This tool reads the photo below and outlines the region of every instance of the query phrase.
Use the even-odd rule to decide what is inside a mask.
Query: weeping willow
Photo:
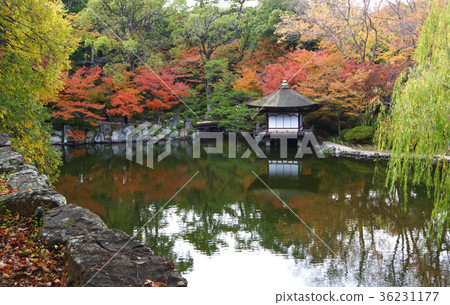
[[[449,90],[450,48],[449,31],[450,15],[449,0],[435,0],[430,4],[428,16],[421,30],[415,56],[416,66],[407,74],[401,75],[396,82],[393,95],[391,108],[389,112],[381,116],[378,124],[376,137],[379,150],[390,150],[392,154],[388,168],[387,184],[392,191],[398,183],[405,193],[410,185],[424,184],[428,187],[429,196],[433,196],[434,204],[433,218],[430,224],[429,233],[435,233],[439,241],[444,233],[449,219],[450,181],[449,169],[450,123],[450,94]]]

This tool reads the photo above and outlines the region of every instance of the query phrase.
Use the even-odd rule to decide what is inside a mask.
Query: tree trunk
[[[207,112],[208,114],[211,110],[211,106],[210,103],[212,96],[212,82],[210,78],[207,78],[205,81],[205,86],[207,101]]]
[[[91,46],[91,67],[94,67],[94,56],[95,56],[94,52],[94,48],[95,47]]]
[[[341,135],[341,112],[338,112],[338,136],[340,139]]]

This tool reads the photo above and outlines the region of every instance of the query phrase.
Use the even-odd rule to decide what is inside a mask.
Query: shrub
[[[369,143],[371,142],[374,135],[374,128],[371,126],[359,126],[352,129],[345,133],[344,138],[346,141],[357,142]]]
[[[175,117],[177,114],[173,112],[167,112],[163,114],[162,117],[163,120],[168,120]]]
[[[186,125],[182,122],[178,122],[176,126],[177,130],[180,130],[184,128],[185,126]]]
[[[340,137],[345,137],[345,134],[352,129],[350,128],[346,129],[341,130],[340,134],[342,136]]]

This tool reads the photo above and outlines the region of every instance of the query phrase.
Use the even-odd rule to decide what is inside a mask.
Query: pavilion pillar
[[[299,124],[300,130],[303,130],[303,113],[301,112],[299,112]]]

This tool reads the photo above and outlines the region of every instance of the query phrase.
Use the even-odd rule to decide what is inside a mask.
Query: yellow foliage
[[[417,42],[418,31],[426,15],[426,0],[414,0],[406,2],[397,0],[378,6],[373,7],[370,0],[352,0],[348,1],[336,0],[308,0],[305,7],[295,9],[296,13],[286,13],[281,16],[281,21],[277,26],[276,34],[280,36],[280,41],[290,40],[311,41],[325,41],[333,44],[349,59],[358,59],[361,63],[368,60],[389,62],[404,61],[412,56]]]
[[[236,80],[236,83],[233,88],[236,90],[242,90],[248,93],[254,93],[259,96],[263,95],[262,94],[262,91],[261,86],[259,82],[258,76],[256,72],[250,69],[246,68],[244,68],[242,72],[242,77]]]
[[[48,175],[51,180],[56,178],[57,168],[60,162],[59,157],[54,148],[50,145],[48,129],[44,121],[48,118],[48,113],[44,107],[45,99],[55,94],[62,84],[59,77],[61,71],[69,68],[69,56],[74,50],[76,46],[76,41],[72,39],[73,33],[68,20],[64,18],[63,4],[59,1],[47,0],[0,0],[0,102],[2,106],[0,110],[0,130],[6,132],[12,136],[11,142],[14,148],[23,154],[27,162],[34,162],[40,171]]]

